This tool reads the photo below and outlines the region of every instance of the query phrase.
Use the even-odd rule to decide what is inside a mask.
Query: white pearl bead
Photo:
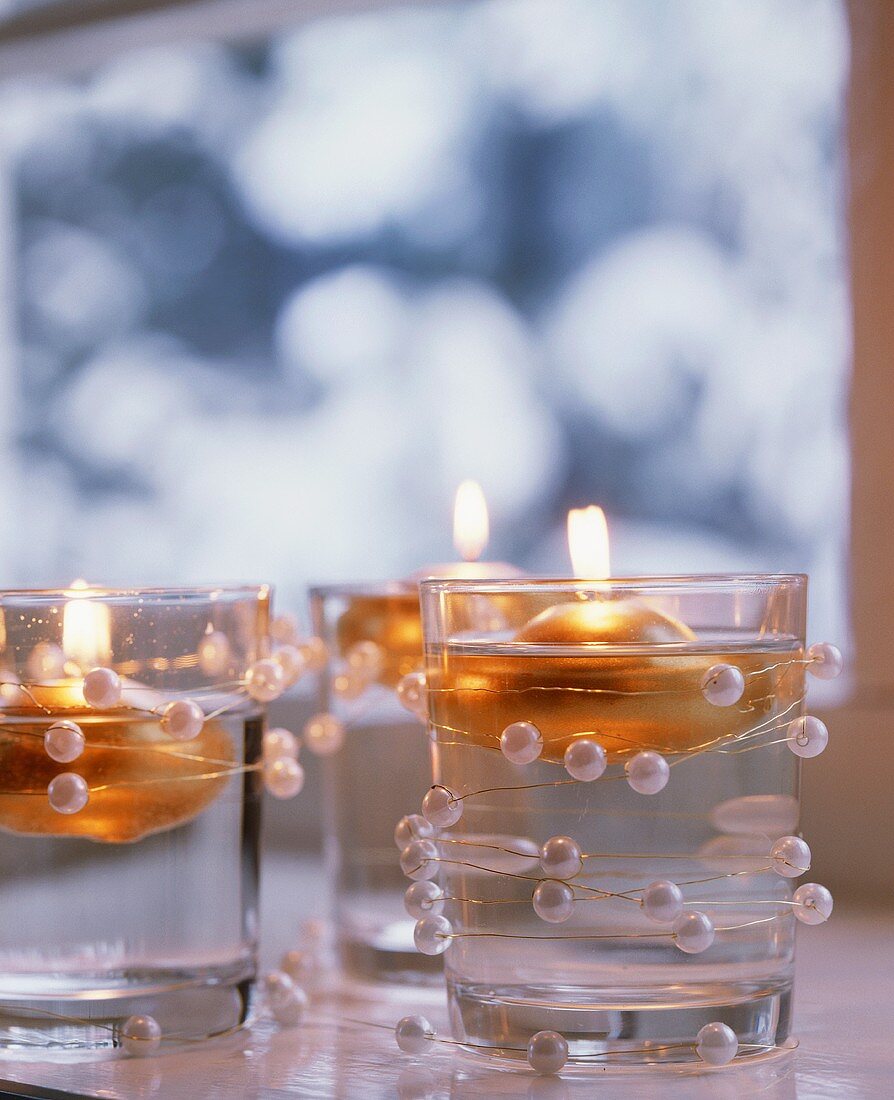
[[[534,890],[532,902],[536,914],[544,921],[555,924],[562,923],[568,920],[573,913],[575,904],[574,893],[571,887],[565,882],[548,879],[540,882]]]
[[[422,813],[426,820],[434,826],[441,828],[447,828],[455,824],[461,818],[463,811],[463,805],[462,800],[444,786],[436,785],[431,787],[424,797],[422,805]]]
[[[278,799],[287,799],[295,796],[302,790],[305,780],[304,769],[297,761],[290,757],[280,757],[280,758],[264,762],[263,769],[264,782],[267,790],[272,796]]]
[[[271,1012],[278,1025],[290,1027],[300,1024],[306,1011],[308,1000],[306,993],[300,987],[295,986],[290,996],[271,1005]]]
[[[589,738],[581,738],[571,742],[564,754],[564,763],[567,773],[574,779],[585,782],[591,782],[601,777],[605,770],[607,762],[605,751],[601,745]]]
[[[562,880],[572,878],[580,872],[583,865],[580,847],[571,837],[559,835],[548,839],[542,846],[540,850],[540,862],[542,870],[548,877]]]
[[[396,690],[397,698],[403,707],[423,720],[427,714],[427,687],[425,674],[418,671],[406,674],[398,683]]]
[[[409,878],[414,880],[431,879],[437,874],[438,866],[437,862],[438,850],[432,840],[418,839],[410,842],[401,854],[400,861],[402,871]]]
[[[285,973],[281,971],[270,971],[264,976],[263,987],[267,1003],[272,1007],[277,1004],[287,1002],[296,987],[291,978]]]
[[[27,667],[30,677],[38,681],[57,679],[64,675],[65,656],[61,648],[57,644],[46,642],[40,642],[35,645],[28,658]]]
[[[369,680],[375,679],[379,674],[384,664],[384,652],[378,644],[369,640],[365,640],[356,643],[349,648],[345,656],[348,666],[353,670]]]
[[[307,664],[304,656],[296,646],[288,644],[279,647],[273,655],[273,659],[282,669],[285,687],[288,688],[296,684],[306,670]]]
[[[8,707],[20,705],[26,697],[20,688],[21,680],[17,674],[7,669],[1,669],[0,674],[0,707]]]
[[[114,670],[107,668],[96,668],[87,673],[83,682],[83,695],[87,704],[94,709],[109,709],[117,706],[121,697],[121,682]]]
[[[568,1044],[562,1035],[554,1031],[544,1030],[534,1034],[529,1041],[527,1049],[527,1060],[532,1069],[537,1073],[543,1075],[557,1074],[565,1065],[568,1059]]]
[[[331,714],[325,713],[318,713],[308,720],[303,731],[307,749],[314,754],[320,756],[330,756],[340,750],[345,740],[345,728],[341,721]]]
[[[811,758],[819,755],[824,751],[828,743],[829,736],[827,727],[821,720],[813,716],[808,715],[794,720],[789,724],[787,732],[789,749],[796,755],[803,758]]]
[[[161,720],[162,729],[173,739],[177,741],[185,741],[192,740],[200,734],[203,728],[205,720],[205,715],[199,704],[192,700],[184,699],[170,702],[163,709]]]
[[[666,880],[660,880],[650,884],[643,890],[642,901],[644,914],[651,920],[657,923],[671,924],[677,921],[682,915],[684,901],[682,892],[677,884]]]
[[[394,829],[394,840],[398,849],[402,851],[413,839],[428,838],[434,835],[434,827],[420,814],[410,814],[401,818]]]
[[[283,644],[295,644],[300,637],[297,617],[290,613],[281,613],[273,618],[270,629],[271,637],[276,641]]]
[[[512,763],[523,765],[531,763],[540,756],[543,746],[542,736],[539,729],[534,724],[524,721],[519,721],[511,724],[503,730],[500,740],[500,746],[503,756]]]
[[[685,953],[690,954],[695,954],[703,952],[713,943],[715,935],[714,925],[710,918],[702,912],[693,910],[684,914],[680,919],[673,933],[674,941],[677,947]]]
[[[670,768],[665,758],[660,754],[650,750],[645,750],[637,753],[625,763],[625,771],[628,783],[633,790],[644,795],[653,795],[659,792],[667,785],[670,774]]]
[[[798,877],[810,869],[811,855],[809,846],[801,838],[794,836],[785,836],[777,840],[771,848],[770,855],[775,872],[783,877],[792,878]]]
[[[70,763],[80,757],[85,747],[85,737],[80,727],[75,722],[67,720],[61,720],[53,723],[47,730],[44,737],[44,745],[48,756],[55,761],[61,763]]]
[[[827,680],[836,678],[841,672],[843,668],[843,657],[841,651],[834,645],[830,643],[815,643],[807,649],[807,671],[816,678]]]
[[[230,646],[226,635],[219,631],[214,631],[203,636],[197,648],[200,669],[206,676],[213,677],[222,675],[228,668],[230,661]]]
[[[804,924],[813,925],[824,923],[830,917],[833,907],[833,898],[829,890],[820,884],[812,883],[805,883],[797,888],[793,895],[793,909],[795,917]]]
[[[440,955],[448,948],[450,942],[449,937],[452,933],[452,925],[443,915],[425,916],[416,922],[414,933],[414,941],[417,948],[421,953],[429,955]]]
[[[416,1054],[428,1053],[436,1033],[429,1021],[422,1015],[414,1014],[402,1018],[395,1027],[395,1036],[398,1047],[405,1053]]]
[[[698,1032],[696,1038],[696,1050],[700,1058],[706,1063],[719,1066],[729,1064],[736,1056],[738,1049],[738,1040],[734,1031],[727,1025],[721,1022],[714,1022],[704,1025]]]
[[[444,893],[439,885],[429,880],[421,880],[412,883],[405,892],[404,900],[407,913],[417,920],[430,915],[439,915],[444,909]]]
[[[89,799],[89,791],[87,783],[82,776],[71,772],[66,772],[58,775],[52,779],[48,786],[48,798],[51,808],[58,813],[67,815],[77,813],[85,807]]]
[[[283,757],[297,759],[299,755],[299,743],[295,735],[285,728],[275,727],[265,732],[262,743],[264,760],[273,760]]]
[[[280,960],[280,970],[288,976],[293,982],[298,984],[312,980],[320,969],[320,961],[316,953],[310,950],[293,949],[286,952]]]
[[[245,683],[247,692],[255,701],[266,703],[274,700],[282,694],[285,688],[285,679],[283,670],[279,664],[271,658],[264,658],[253,663],[247,670]]]
[[[154,1052],[160,1045],[162,1032],[160,1026],[154,1017],[147,1015],[132,1015],[125,1020],[121,1028],[120,1037],[122,1046],[127,1053],[133,1056],[141,1056]]]
[[[728,664],[720,663],[709,668],[701,680],[701,690],[706,700],[712,705],[722,707],[731,706],[740,700],[744,692],[745,686],[744,675],[738,667]]]
[[[328,648],[322,639],[318,637],[312,637],[297,645],[305,660],[307,668],[310,672],[320,672],[325,668],[328,660]]]

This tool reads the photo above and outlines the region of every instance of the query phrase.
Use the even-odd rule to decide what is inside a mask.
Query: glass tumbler
[[[267,643],[270,590],[264,587],[116,591],[84,587],[53,591],[0,592],[0,1011],[0,1046],[9,1052],[129,1045],[125,1023],[130,1016],[151,1015],[165,1038],[201,1039],[237,1027],[246,1017],[256,965],[258,874],[263,704],[279,683],[272,661],[262,659]]]
[[[414,922],[404,908],[405,881],[400,866],[395,827],[401,817],[412,810],[429,778],[428,742],[423,721],[401,704],[397,691],[403,677],[422,669],[422,638],[417,585],[397,584],[317,587],[310,590],[314,632],[325,641],[330,659],[320,679],[319,714],[315,723],[324,728],[327,716],[336,719],[345,736],[329,744],[324,762],[325,852],[339,960],[344,971],[357,979],[418,984],[440,979],[442,960],[418,954],[413,941]]]
[[[570,1063],[598,1065],[600,1059],[675,1062],[699,1058],[705,1034],[727,1036],[741,1057],[767,1051],[786,1039],[790,1028],[795,918],[816,924],[832,905],[822,887],[809,884],[793,895],[794,880],[809,868],[810,850],[797,835],[799,758],[824,747],[825,727],[803,714],[805,671],[822,659],[805,650],[805,576],[623,578],[606,581],[425,581],[421,588],[433,780],[422,806],[437,834],[414,842],[404,864],[428,910],[415,929],[420,950],[443,955],[454,1037],[477,1049],[522,1059],[533,1033],[549,1029],[562,1035]]]

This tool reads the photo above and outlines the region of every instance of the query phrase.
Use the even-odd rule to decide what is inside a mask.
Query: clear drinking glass
[[[531,1034],[549,1028],[566,1037],[571,1063],[605,1058],[675,1062],[697,1057],[693,1045],[702,1025],[718,1020],[735,1030],[741,1054],[758,1053],[786,1039],[790,1025],[795,920],[791,898],[798,842],[774,853],[774,843],[798,829],[798,764],[788,725],[802,714],[804,690],[805,576],[645,578],[602,581],[425,581],[421,588],[434,787],[427,799],[427,816],[441,826],[430,850],[420,846],[414,876],[439,888],[416,939],[423,949],[443,949],[454,1036],[471,1046],[522,1059]]]
[[[246,673],[267,645],[270,590],[263,587],[114,591],[83,587],[54,591],[0,592],[0,941],[0,1043],[6,1050],[119,1046],[123,1022],[134,1013],[155,1016],[166,1038],[198,1038],[228,1030],[245,1020],[256,966],[262,705],[251,697]]]
[[[400,704],[395,690],[403,676],[422,668],[422,638],[417,585],[394,584],[317,587],[310,590],[314,631],[325,641],[330,658],[320,681],[320,712],[334,715],[344,725],[344,743],[324,760],[326,857],[339,957],[343,969],[356,978],[419,984],[439,978],[442,960],[418,954],[413,941],[414,922],[403,907],[406,882],[401,872],[394,828],[400,817],[416,810],[420,789],[427,785],[429,774],[428,742],[423,723]]]

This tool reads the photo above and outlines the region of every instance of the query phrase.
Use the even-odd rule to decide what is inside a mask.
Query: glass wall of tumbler
[[[706,1024],[733,1028],[742,1054],[780,1044],[789,1034],[796,918],[814,924],[827,900],[824,888],[792,882],[809,868],[810,848],[797,836],[799,756],[812,755],[825,744],[823,723],[803,715],[805,671],[823,658],[805,649],[806,577],[795,575],[598,581],[424,581],[422,602],[433,779],[422,808],[436,835],[414,841],[407,871],[427,900],[428,913],[416,926],[420,950],[443,955],[455,1038],[497,1052],[523,1051],[532,1033],[548,1028],[566,1038],[572,1063],[628,1050],[633,1060],[647,1047],[658,1061],[695,1059],[695,1039]]]
[[[407,698],[404,680],[423,665],[418,586],[393,584],[377,586],[314,587],[311,594],[314,629],[328,647],[328,664],[320,679],[319,713],[306,726],[307,747],[325,757],[325,853],[333,904],[338,955],[344,971],[358,979],[418,983],[438,979],[442,960],[417,953],[413,939],[414,921],[405,910],[404,895],[407,885],[400,866],[401,851],[416,835],[429,835],[433,830],[416,812],[420,795],[429,785],[428,743],[425,726]]]

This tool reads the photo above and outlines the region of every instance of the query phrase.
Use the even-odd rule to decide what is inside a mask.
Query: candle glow
[[[489,520],[486,500],[481,486],[475,481],[465,480],[458,487],[455,498],[453,532],[454,545],[461,558],[467,562],[474,562],[479,560],[489,540]]]

